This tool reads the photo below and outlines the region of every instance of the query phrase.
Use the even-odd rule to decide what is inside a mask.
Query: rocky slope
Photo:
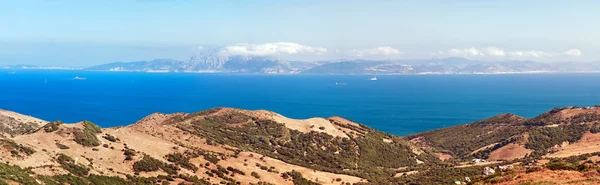
[[[0,123],[5,134],[1,139],[0,158],[0,184],[224,184],[449,184],[455,182],[481,184],[495,183],[512,184],[557,180],[564,183],[577,184],[592,184],[600,179],[599,169],[600,149],[600,108],[593,107],[585,108],[568,107],[553,110],[534,118],[523,118],[509,113],[476,122],[417,134],[401,138],[380,132],[363,125],[338,117],[299,120],[288,118],[273,112],[261,110],[254,111],[228,108],[218,108],[195,113],[152,114],[129,126],[110,128],[101,128],[88,121],[66,124],[59,121],[47,122],[31,117],[8,111],[0,111]],[[572,179],[560,179],[560,174],[568,174]],[[474,162],[475,158],[490,160]]]

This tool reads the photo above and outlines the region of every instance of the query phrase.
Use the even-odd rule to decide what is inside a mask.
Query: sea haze
[[[555,107],[572,105],[585,106],[600,104],[600,74],[522,74],[500,75],[431,75],[377,76],[378,81],[369,81],[370,76],[352,75],[247,75],[217,74],[100,72],[56,70],[20,70],[14,71],[0,70],[0,108],[34,116],[47,120],[62,120],[66,122],[74,122],[86,119],[105,127],[128,125],[153,112],[171,113],[176,112],[193,112],[215,107],[229,107],[271,110],[292,118],[341,116],[392,134],[403,135],[474,121],[502,113],[509,112],[528,117],[532,117]],[[88,80],[72,80],[76,76],[84,77]],[[335,85],[336,81],[347,85]]]

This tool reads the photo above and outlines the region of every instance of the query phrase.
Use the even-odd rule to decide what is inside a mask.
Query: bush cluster
[[[44,131],[48,133],[54,132],[55,131],[59,129],[60,125],[64,124],[63,123],[62,121],[58,120],[56,121],[50,122],[43,126]]]
[[[168,164],[161,161],[157,159],[151,157],[147,155],[145,155],[140,161],[136,161],[133,165],[134,171],[137,172],[152,172],[161,169],[167,173],[170,174],[176,174],[179,169],[179,168],[171,164]]]
[[[88,121],[83,120],[83,124],[84,126],[83,130],[79,129],[80,130],[75,130],[73,134],[75,135],[74,141],[79,144],[84,146],[91,147],[99,146],[101,144],[100,143],[96,135],[97,134],[102,133],[102,131],[100,127]]]

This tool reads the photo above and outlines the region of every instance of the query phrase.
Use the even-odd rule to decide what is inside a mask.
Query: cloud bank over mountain
[[[278,42],[274,43],[255,44],[241,43],[224,46],[217,53],[223,56],[232,56],[236,55],[247,56],[270,56],[287,55],[306,54],[310,54],[321,55],[329,51],[325,48],[308,46],[290,42]]]
[[[507,51],[498,47],[490,46],[491,47],[479,48],[472,47],[468,48],[456,48],[450,49],[446,51],[439,51],[431,54],[432,56],[441,57],[453,57],[476,58],[486,58],[490,59],[501,58],[513,58],[529,60],[536,59],[544,58],[549,59],[547,58],[553,59],[551,58],[559,59],[567,57],[580,57],[582,54],[582,50],[574,48],[561,52],[552,51],[534,50],[513,50]]]
[[[485,47],[479,48],[475,47],[459,48],[453,48],[433,52],[428,55],[424,55],[417,57],[419,54],[408,52],[396,47],[388,46],[380,46],[369,48],[341,49],[337,48],[329,48],[318,46],[313,46],[292,42],[273,42],[269,43],[239,43],[220,46],[210,50],[212,55],[225,56],[270,57],[279,58],[289,60],[306,60],[310,61],[344,59],[385,60],[391,60],[415,58],[427,59],[432,57],[436,58],[459,57],[473,59],[484,60],[488,59],[493,60],[507,59],[522,60],[551,61],[562,60],[569,61],[580,58],[584,52],[577,48],[573,48],[562,51],[549,51],[536,49],[520,50],[506,49],[494,46]],[[208,49],[200,45],[197,50],[206,50]]]

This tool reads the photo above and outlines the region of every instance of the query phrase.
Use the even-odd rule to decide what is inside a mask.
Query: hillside
[[[391,176],[399,169],[436,160],[433,155],[422,151],[399,137],[388,135],[338,117],[301,120],[291,119],[269,111],[253,111],[225,108],[218,108],[191,114],[152,114],[132,125],[123,127],[101,129],[89,121],[67,124],[57,121],[32,129],[26,133],[3,139],[4,146],[0,152],[1,159],[11,165],[16,165],[36,175],[30,178],[46,182],[59,182],[66,179],[75,179],[94,182],[90,178],[111,179],[126,182],[143,181],[164,182],[174,184],[185,181],[210,184],[223,182],[247,184],[251,183],[296,184],[300,181],[310,181],[322,184],[332,184],[365,182],[369,179]],[[28,184],[26,182],[0,176],[4,179]],[[379,154],[387,154],[390,158],[382,159]]]
[[[46,124],[48,122],[43,120],[29,116],[10,111],[0,109],[0,134],[5,137],[13,135],[23,134],[40,127]]]
[[[600,128],[600,107],[566,107],[564,108],[556,108],[533,118],[525,118],[510,114],[503,114],[472,123],[406,136],[405,138],[422,147],[429,148],[439,154],[450,155],[454,158],[463,159],[479,158],[493,160],[506,160],[519,159],[527,156],[537,159],[545,155],[551,155],[557,152],[565,153],[575,149],[568,145],[583,142],[592,142]],[[583,151],[577,154],[587,153]],[[589,150],[590,153],[596,150]]]
[[[63,184],[67,182],[71,184],[293,184],[447,184],[468,179],[477,184],[520,182],[533,182],[553,179],[542,174],[562,174],[567,173],[583,183],[596,181],[600,174],[589,174],[590,170],[600,169],[596,164],[584,161],[600,159],[600,118],[600,108],[585,108],[567,107],[553,110],[531,119],[509,114],[504,114],[476,122],[413,135],[402,138],[380,132],[363,125],[338,117],[298,120],[265,110],[254,111],[229,108],[217,108],[194,113],[152,114],[129,126],[110,128],[101,128],[89,121],[67,124],[60,121],[47,122],[31,117],[8,111],[1,111],[0,120],[6,134],[1,138],[0,159],[0,184]],[[482,171],[511,164],[511,170],[482,176]],[[474,163],[470,161],[474,158],[488,159],[493,162]],[[13,126],[23,124],[30,125],[26,127]]]

